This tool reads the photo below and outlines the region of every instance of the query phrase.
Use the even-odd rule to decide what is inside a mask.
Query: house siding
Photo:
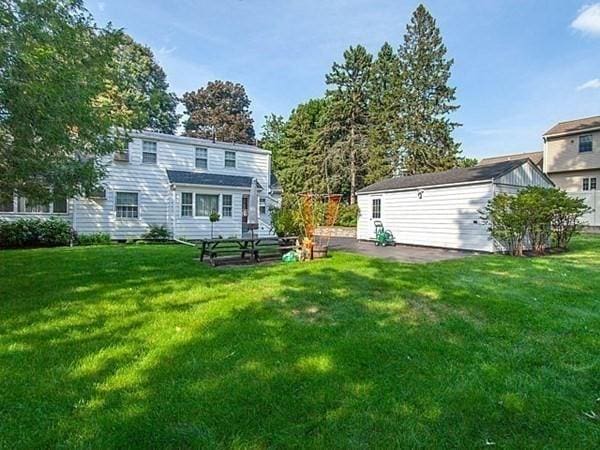
[[[582,170],[600,169],[600,132],[584,132],[572,135],[552,138],[552,137],[547,138],[544,147],[544,172],[551,174],[558,172],[564,172]],[[592,151],[579,153],[579,135],[592,134]]]
[[[239,188],[199,186],[176,186],[173,192],[166,170],[176,170],[254,177],[264,189],[258,195],[267,199],[267,212],[259,217],[259,228],[256,233],[263,236],[271,234],[269,206],[278,204],[280,195],[269,195],[270,169],[270,152],[248,146],[207,142],[155,133],[134,133],[128,148],[129,162],[113,161],[112,156],[103,159],[107,172],[102,184],[106,192],[106,199],[78,198],[69,201],[69,214],[34,214],[0,213],[0,218],[38,217],[45,218],[56,216],[71,221],[75,230],[80,233],[108,232],[113,239],[120,240],[140,238],[152,225],[164,225],[177,237],[186,237],[190,239],[210,238],[210,222],[208,218],[192,217],[181,217],[180,192],[189,192],[215,194],[231,194],[233,198],[232,218],[223,218],[214,224],[214,236],[242,236],[242,196],[249,193],[250,189]],[[125,219],[116,217],[116,192],[138,192],[138,219]],[[142,144],[144,140],[157,142],[157,163],[153,164],[142,163]],[[208,148],[208,169],[195,169],[195,151],[197,147]],[[224,168],[225,151],[236,151],[236,168]]]

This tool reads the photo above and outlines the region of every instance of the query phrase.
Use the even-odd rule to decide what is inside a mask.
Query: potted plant
[[[213,237],[213,233],[214,223],[220,220],[220,216],[216,211],[212,211],[209,216],[209,219],[211,223],[211,240]]]

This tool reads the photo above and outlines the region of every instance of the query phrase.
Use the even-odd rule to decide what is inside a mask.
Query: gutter
[[[378,190],[369,191],[361,192],[357,192],[357,195],[379,194],[393,192],[398,192],[416,190],[424,189],[439,188],[468,185],[484,184],[489,183],[493,183],[495,179],[491,179],[481,180],[468,182],[464,182],[444,184],[432,185],[418,186],[403,188],[397,188]]]
[[[581,129],[583,130],[570,131],[561,133],[549,134],[543,135],[543,139],[550,138],[561,137],[573,135],[578,135],[596,131],[600,131],[600,127],[592,127],[594,128]]]

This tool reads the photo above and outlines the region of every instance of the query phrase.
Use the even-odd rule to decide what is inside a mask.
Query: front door
[[[249,195],[243,195],[242,198],[242,233],[246,233],[249,231],[248,226],[248,219],[249,199]]]

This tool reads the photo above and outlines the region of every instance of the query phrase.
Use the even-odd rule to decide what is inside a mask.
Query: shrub
[[[170,233],[165,225],[150,225],[148,230],[143,236],[144,239],[153,240],[166,240],[170,238]]]
[[[84,246],[97,245],[103,245],[111,243],[111,238],[110,234],[102,232],[95,232],[97,233],[82,234],[78,234],[77,239],[78,245]]]
[[[517,195],[499,194],[493,198],[482,212],[482,218],[488,222],[491,236],[505,246],[512,255],[519,256],[523,254],[524,242],[528,242],[536,255],[543,255],[547,246],[551,243],[560,248],[566,248],[570,240],[579,230],[581,226],[580,220],[583,215],[590,211],[583,200],[571,197],[564,191],[554,188],[528,187],[523,189]]]
[[[20,248],[43,247],[64,246],[70,244],[75,234],[67,221],[58,218],[42,219],[33,218],[31,219],[20,219],[13,221],[0,220],[0,248]]]
[[[270,210],[272,228],[278,236],[296,236],[301,234],[301,227],[296,209],[288,206],[283,206],[281,207],[271,207]]]
[[[359,209],[357,204],[340,204],[339,209],[338,217],[335,224],[339,226],[350,227],[356,227],[359,213]]]

